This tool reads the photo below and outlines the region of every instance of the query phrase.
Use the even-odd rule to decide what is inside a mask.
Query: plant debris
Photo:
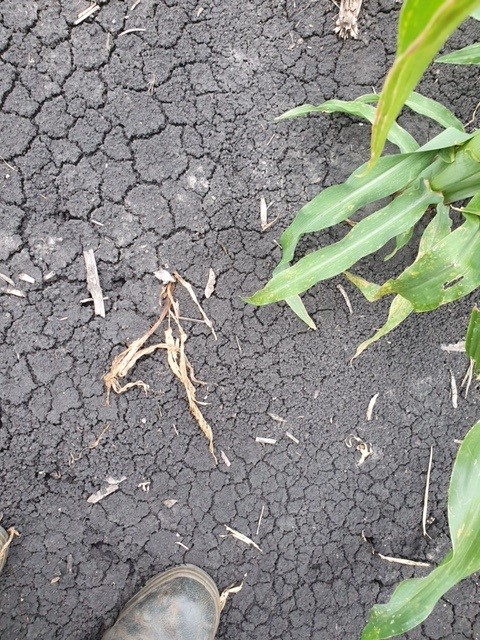
[[[373,448],[371,443],[367,443],[362,440],[357,435],[351,434],[344,440],[345,444],[348,448],[352,448],[356,444],[355,449],[359,451],[361,455],[357,465],[361,466],[369,456],[373,454]]]
[[[179,547],[180,546],[187,551],[189,551],[189,547],[188,547],[183,543],[180,541],[175,541],[175,545],[176,543]]]
[[[222,459],[226,466],[229,467],[231,466],[231,463],[227,456],[224,452],[225,451],[221,450],[220,453]]]
[[[465,351],[465,341],[459,341],[459,342],[451,344],[441,344],[441,350],[448,352],[457,352],[464,353]]]
[[[467,398],[472,381],[475,367],[475,360],[472,358],[470,358],[470,362],[468,368],[464,377],[461,384],[461,388],[465,387],[464,397]]]
[[[260,200],[260,219],[262,232],[264,232],[270,228],[278,219],[278,217],[268,223],[268,210],[272,204],[271,202],[268,206],[264,197],[262,196]]]
[[[276,444],[277,440],[272,438],[264,437],[258,437],[257,435],[256,440],[257,443],[265,444],[269,444],[273,445]]]
[[[338,284],[337,287],[341,294],[344,299],[350,314],[353,314],[353,308],[351,302],[347,293],[343,286],[340,284]]]
[[[267,415],[273,420],[280,423],[284,423],[288,421],[284,418],[276,414],[272,413],[268,413]]]
[[[120,484],[127,479],[125,475],[118,479],[117,480],[109,475],[106,479],[107,486],[100,489],[89,497],[86,501],[91,504],[95,504],[102,500],[109,495],[115,492],[119,489]]]
[[[211,267],[209,270],[209,274],[207,283],[204,294],[206,299],[210,298],[214,291],[216,282],[216,275],[213,269]]]
[[[458,392],[456,380],[454,374],[452,370],[450,370],[451,386],[451,394],[452,404],[453,408],[457,409],[458,407]]]
[[[95,258],[94,251],[90,249],[83,252],[85,262],[87,282],[87,287],[92,297],[94,304],[94,314],[105,318],[105,310],[103,293],[100,285],[97,267]]]
[[[427,562],[415,561],[407,559],[388,556],[382,554],[375,551],[375,555],[388,562],[392,563],[396,563],[409,566],[425,567],[429,567],[432,565]]]
[[[18,275],[18,279],[28,283],[30,284],[34,284],[36,282],[34,278],[25,273],[21,273]]]
[[[176,499],[166,499],[168,500],[164,500],[163,503],[166,507],[170,509],[171,508],[176,504],[178,503],[178,500]]]
[[[366,419],[367,421],[371,421],[373,416],[373,411],[376,403],[380,393],[376,393],[370,400],[368,406],[366,414]]]
[[[6,274],[0,273],[0,279],[5,281],[5,282],[13,287],[15,287],[15,282],[8,276]]]
[[[74,23],[75,27],[76,26],[88,18],[101,8],[100,7],[97,3],[92,3],[89,7],[78,14],[77,18]]]
[[[428,502],[430,481],[431,471],[433,459],[433,446],[431,446],[430,453],[429,462],[427,472],[426,483],[424,497],[424,502],[422,518],[422,529],[424,537],[430,538],[427,532],[426,528],[427,524]]]
[[[0,549],[0,567],[4,561],[7,554],[9,548],[15,536],[16,537],[20,537],[20,534],[14,527],[10,527],[7,531],[8,537],[6,541]]]
[[[341,0],[338,17],[336,24],[335,31],[342,39],[346,39],[350,36],[356,40],[358,37],[358,17],[362,4],[362,0]]]
[[[222,591],[219,601],[220,603],[220,612],[223,611],[229,596],[239,593],[242,589],[244,584],[244,580],[240,584],[236,586],[233,584]],[[247,574],[243,577],[246,578]]]
[[[159,349],[164,349],[167,353],[167,363],[172,373],[181,383],[186,393],[188,406],[190,411],[209,443],[209,450],[216,463],[218,462],[214,450],[212,429],[204,417],[199,407],[199,402],[196,397],[196,384],[204,384],[195,377],[194,369],[185,352],[185,344],[188,337],[181,324],[179,303],[172,297],[177,283],[184,287],[199,310],[202,317],[201,321],[209,327],[215,339],[217,338],[213,325],[201,307],[191,285],[187,282],[177,273],[173,274],[174,282],[170,280],[171,274],[163,270],[154,274],[163,281],[167,283],[162,291],[163,308],[158,319],[145,334],[133,342],[123,351],[113,359],[110,369],[104,376],[108,404],[111,390],[120,395],[132,387],[141,387],[146,393],[149,389],[149,385],[140,380],[121,385],[119,380],[126,376],[140,358],[150,354]],[[168,317],[168,325],[164,331],[165,341],[144,347],[147,341]]]
[[[220,536],[221,537],[227,537],[230,535],[235,538],[248,545],[254,547],[263,554],[262,550],[255,542],[245,535],[228,526],[229,525],[224,525],[228,533]]]
[[[301,442],[294,436],[288,431],[286,431],[285,434],[285,436],[289,438],[291,440],[296,444],[298,444]]]
[[[258,537],[263,518],[265,507],[265,505],[263,505],[261,511],[258,522],[256,532],[256,534]]]
[[[21,290],[15,288],[9,287],[2,287],[4,288],[0,288],[0,293],[2,293],[15,296],[16,297],[25,298],[26,294]]]

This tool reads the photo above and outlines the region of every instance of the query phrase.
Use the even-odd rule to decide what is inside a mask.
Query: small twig
[[[409,566],[430,567],[430,563],[417,561],[413,561],[408,559],[398,558],[396,557],[386,556],[380,553],[376,552],[376,555],[382,559],[388,562],[392,563],[396,563]]]
[[[433,459],[433,446],[431,446],[428,468],[427,473],[425,490],[424,497],[424,501],[422,519],[422,528],[424,537],[431,539],[426,530],[427,520],[428,505],[429,491],[431,471]]]
[[[77,19],[74,23],[75,26],[79,24],[95,13],[97,11],[100,9],[100,6],[95,3],[83,11],[78,14]]]
[[[258,537],[259,533],[260,528],[263,518],[265,507],[265,505],[263,505],[261,511],[257,526],[256,533],[256,534]]]

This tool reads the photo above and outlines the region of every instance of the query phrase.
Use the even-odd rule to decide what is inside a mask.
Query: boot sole
[[[4,528],[0,526],[0,549],[1,549],[8,539],[8,535]],[[5,564],[7,558],[8,552],[9,551],[6,552],[4,556],[2,561],[0,561],[0,572],[1,572]]]
[[[203,570],[193,565],[186,564],[171,568],[151,578],[139,592],[134,597],[129,600],[119,614],[118,620],[121,620],[134,606],[158,587],[177,578],[187,578],[195,580],[203,586],[211,596],[215,604],[216,612],[216,629],[220,619],[220,598],[217,586],[211,577]]]

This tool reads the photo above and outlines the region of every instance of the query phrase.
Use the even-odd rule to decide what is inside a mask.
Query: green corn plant
[[[480,570],[480,420],[471,429],[463,440],[456,457],[449,486],[448,499],[448,518],[452,549],[438,566],[426,577],[405,580],[398,586],[387,604],[376,605],[372,608],[368,622],[361,635],[361,640],[381,640],[405,633],[425,620],[432,611],[439,599],[456,584]]]
[[[315,113],[345,113],[373,123],[370,161],[360,167],[343,183],[325,189],[302,208],[280,238],[281,258],[269,282],[246,301],[261,306],[283,300],[310,328],[316,328],[299,295],[320,282],[342,274],[372,302],[388,295],[394,295],[385,324],[358,347],[354,357],[395,328],[412,313],[430,311],[467,295],[480,286],[480,261],[474,259],[480,247],[480,130],[467,134],[462,124],[451,111],[439,103],[413,91],[423,72],[451,33],[470,14],[478,18],[480,0],[405,0],[400,16],[397,55],[380,95],[369,94],[352,101],[330,100],[318,106],[302,105],[280,116],[278,120],[292,119]],[[434,212],[434,216],[426,226],[419,243],[417,257],[411,265],[396,277],[380,284],[370,283],[351,270],[363,258],[377,252],[393,240],[396,246],[385,259],[391,258],[413,239],[416,225]],[[357,221],[355,225],[340,241],[324,246],[294,262],[298,241],[306,234],[319,232],[351,219],[364,208],[389,197],[391,202]],[[445,130],[421,147],[411,134],[394,121],[404,104],[413,111],[438,123]],[[469,198],[470,202],[460,210],[464,222],[453,229],[449,206]],[[386,138],[399,148],[399,153],[380,157]]]

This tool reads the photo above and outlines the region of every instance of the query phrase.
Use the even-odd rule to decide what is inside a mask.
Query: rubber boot
[[[182,565],[168,570],[151,579],[125,606],[113,627],[103,636],[103,640],[214,640],[220,618],[220,603],[218,590],[212,579],[202,570],[192,565]]]
[[[1,550],[3,546],[7,541],[9,536],[8,535],[4,528],[0,526],[0,548]],[[0,572],[1,572],[5,564],[7,558],[8,552],[9,551],[7,551],[0,560]]]

